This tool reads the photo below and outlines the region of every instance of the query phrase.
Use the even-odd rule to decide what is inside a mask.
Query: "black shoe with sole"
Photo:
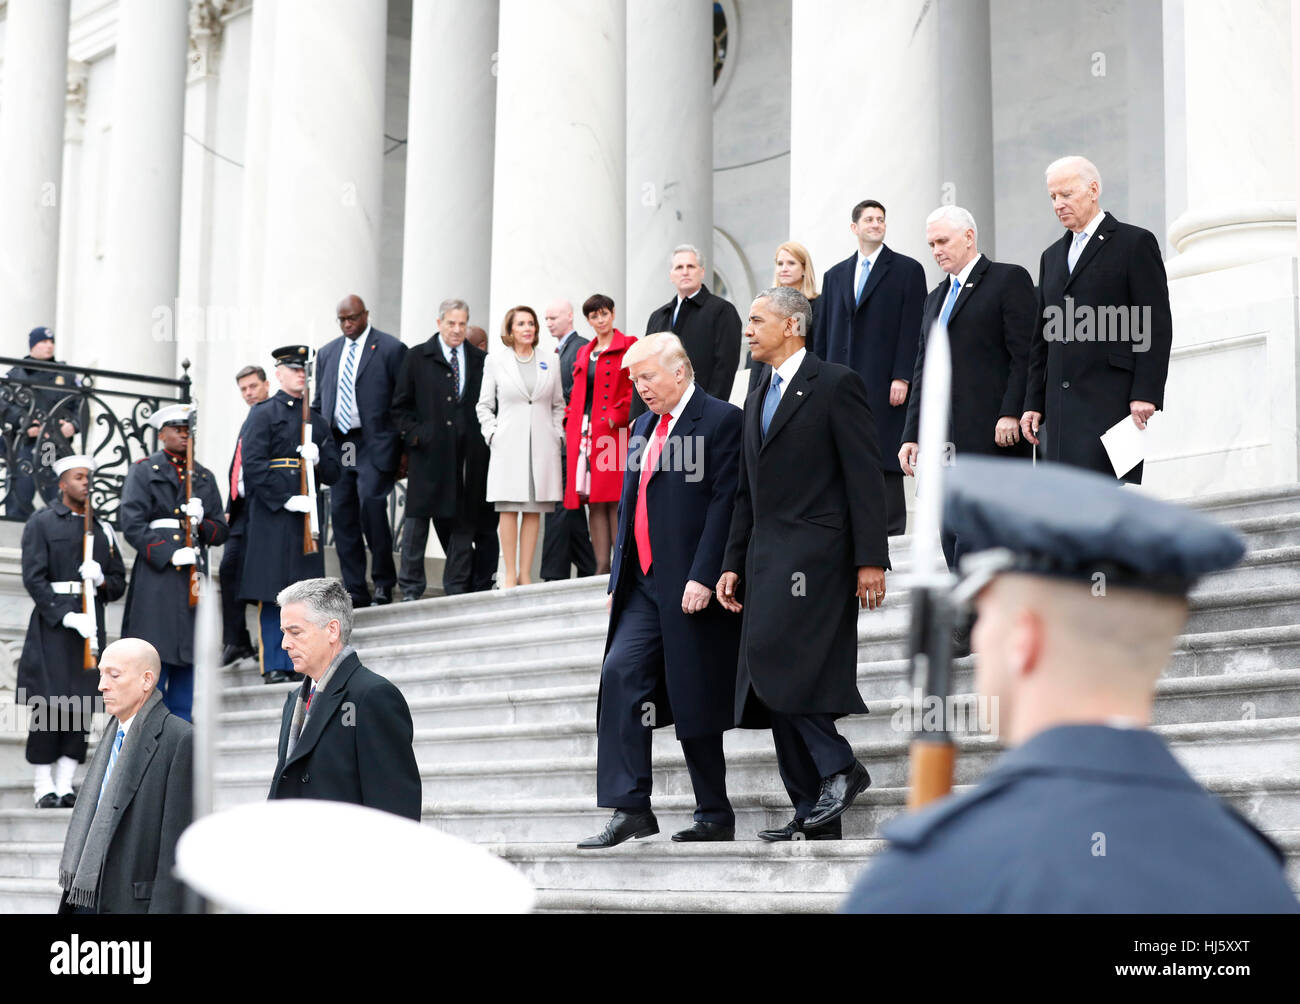
[[[862,764],[855,760],[852,766],[846,770],[823,779],[820,794],[812,812],[805,821],[805,827],[817,827],[837,819],[850,807],[857,796],[871,784],[870,775]]]
[[[841,820],[837,818],[822,826],[809,828],[804,825],[804,819],[794,818],[782,828],[759,831],[758,838],[768,842],[778,842],[796,840],[842,840],[842,831]]]
[[[598,834],[582,841],[577,844],[578,849],[609,848],[632,838],[643,838],[659,833],[657,820],[652,811],[632,812],[620,809],[615,811],[606,827]]]
[[[690,828],[674,833],[671,838],[675,842],[697,842],[734,841],[734,824],[728,825],[704,821],[695,821]]]

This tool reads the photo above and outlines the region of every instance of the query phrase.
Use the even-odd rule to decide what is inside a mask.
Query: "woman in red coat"
[[[633,387],[622,361],[625,350],[636,340],[615,329],[614,300],[602,294],[595,294],[584,301],[583,312],[597,336],[579,350],[574,364],[572,392],[565,419],[567,477],[564,504],[567,509],[576,509],[585,502],[589,507],[590,536],[597,563],[596,574],[608,574],[611,567],[611,552],[617,529],[617,506],[621,494],[627,447],[627,432]]]

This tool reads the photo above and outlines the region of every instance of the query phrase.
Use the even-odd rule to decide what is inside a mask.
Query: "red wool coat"
[[[629,375],[622,365],[624,352],[637,340],[615,329],[609,347],[597,356],[591,423],[592,444],[590,460],[591,484],[590,502],[619,502],[626,460],[629,411],[634,391]],[[584,411],[586,406],[587,376],[591,352],[597,341],[593,339],[579,350],[574,363],[572,392],[565,419],[566,445],[566,483],[564,503],[566,508],[575,509],[580,505],[575,482]]]

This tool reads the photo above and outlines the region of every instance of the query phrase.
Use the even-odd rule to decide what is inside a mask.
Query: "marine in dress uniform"
[[[316,486],[335,484],[341,474],[340,454],[327,422],[319,413],[311,412],[312,439],[304,451],[302,407],[309,348],[297,344],[275,350],[276,374],[282,389],[252,409],[240,432],[244,480],[247,491],[248,523],[246,534],[247,555],[257,557],[244,563],[240,597],[259,603],[261,669],[268,684],[297,680],[291,661],[281,648],[280,614],[275,599],[281,589],[303,579],[324,577],[324,551],[303,554],[303,523],[312,501],[301,493],[300,471],[303,460],[315,464]]]
[[[1112,478],[1055,465],[1032,468],[1011,459],[961,458],[948,475],[944,521],[970,546],[962,571],[989,579],[966,586],[977,590],[976,685],[981,695],[999,702],[999,728],[1009,750],[971,793],[944,799],[882,828],[892,846],[868,868],[847,902],[849,912],[1234,912],[1300,912],[1285,879],[1281,852],[1243,817],[1199,786],[1149,727],[1155,685],[1187,616],[1186,594],[1198,576],[1234,565],[1244,551],[1240,537],[1201,514],[1122,490]]]
[[[56,462],[54,468],[62,497],[28,518],[22,537],[22,572],[24,585],[36,605],[31,614],[18,667],[17,688],[31,708],[26,757],[36,767],[35,794],[37,808],[71,807],[75,801],[71,782],[77,764],[85,761],[92,703],[96,693],[97,673],[84,669],[84,640],[92,635],[90,616],[83,612],[82,588],[87,577],[95,583],[95,626],[100,651],[106,644],[104,604],[122,596],[126,583],[124,565],[111,528],[91,517],[94,536],[93,561],[84,561],[84,508],[94,464],[89,456],[69,456]]]
[[[194,461],[192,483],[186,485],[186,448],[191,405],[176,405],[158,410],[148,421],[158,430],[162,449],[133,465],[126,478],[119,513],[119,527],[136,552],[123,620],[122,636],[146,639],[158,653],[162,667],[157,686],[170,713],[189,722],[193,697],[193,668],[194,608],[190,606],[191,573],[196,564],[206,572],[206,549],[222,544],[228,536],[221,495],[213,472]],[[194,528],[191,547],[186,545],[185,527],[188,520]]]

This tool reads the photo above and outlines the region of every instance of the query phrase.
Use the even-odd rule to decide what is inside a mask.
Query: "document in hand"
[[[1147,443],[1145,430],[1140,430],[1133,421],[1132,416],[1128,415],[1102,434],[1100,438],[1117,477],[1122,477],[1145,459]]]

